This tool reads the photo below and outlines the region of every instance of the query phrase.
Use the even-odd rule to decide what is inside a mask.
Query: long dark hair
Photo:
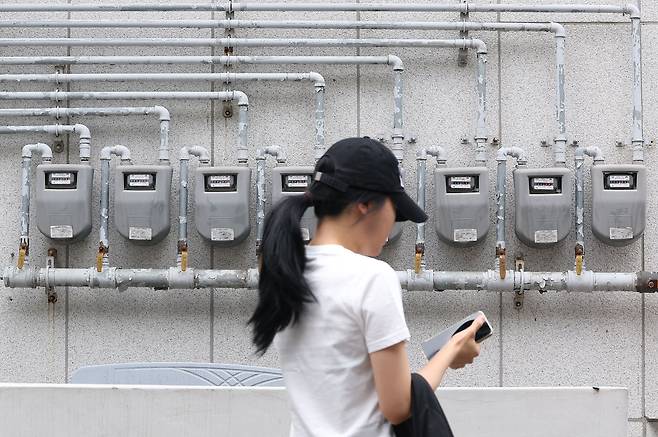
[[[379,208],[386,200],[385,194],[348,188],[345,192],[339,191],[321,182],[313,181],[304,195],[287,197],[274,205],[266,216],[260,254],[259,298],[257,306],[248,323],[252,326],[253,341],[259,354],[265,353],[271,344],[276,333],[297,322],[303,313],[305,303],[315,302],[315,297],[303,275],[306,264],[305,247],[300,226],[301,219],[307,208],[313,206],[319,223],[324,217],[338,216],[352,203],[372,203]],[[335,170],[332,161],[325,156],[318,161],[315,170],[331,175]]]

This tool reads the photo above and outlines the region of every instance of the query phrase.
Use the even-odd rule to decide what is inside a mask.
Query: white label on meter
[[[230,228],[211,228],[211,241],[233,241],[235,238],[234,229]]]
[[[630,227],[626,227],[620,228],[614,227],[616,228],[609,228],[609,235],[611,240],[616,240],[633,239],[633,229]]]
[[[50,226],[50,238],[58,239],[62,239],[73,238],[73,231],[72,226],[68,225],[59,225],[57,226]]]
[[[302,239],[305,241],[309,241],[310,239],[310,232],[308,228],[306,228],[302,227],[301,229]]]
[[[152,240],[152,229],[150,228],[133,227],[129,227],[129,240]]]
[[[539,230],[535,232],[535,243],[541,244],[552,243],[556,243],[558,240],[558,234],[557,230]]]
[[[477,229],[455,229],[453,233],[453,240],[456,242],[473,242],[477,241]]]

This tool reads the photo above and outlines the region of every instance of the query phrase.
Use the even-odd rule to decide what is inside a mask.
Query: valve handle
[[[506,255],[504,254],[500,254],[499,257],[499,271],[500,277],[501,279],[505,279],[506,275]]]
[[[26,255],[26,250],[24,247],[20,247],[22,248],[19,248],[18,255],[17,265],[19,269],[22,269],[24,267]]]
[[[583,255],[576,255],[575,267],[576,273],[577,275],[581,275],[583,268]]]
[[[101,251],[100,250],[97,254],[96,259],[96,269],[98,272],[102,272],[103,268],[103,261],[104,253]]]
[[[187,250],[183,250],[182,252],[181,250],[181,271],[185,271],[187,270],[188,260],[188,252]]]
[[[414,270],[416,274],[419,274],[420,272],[422,258],[422,254],[420,253],[416,253],[415,255]]]

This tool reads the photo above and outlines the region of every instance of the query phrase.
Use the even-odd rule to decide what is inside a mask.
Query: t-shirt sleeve
[[[389,266],[385,266],[382,270],[373,276],[366,285],[361,306],[365,339],[368,353],[384,349],[400,342],[409,340],[410,336],[406,322],[403,309],[401,291],[397,274]]]

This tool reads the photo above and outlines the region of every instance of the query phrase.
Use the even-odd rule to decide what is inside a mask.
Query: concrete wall
[[[512,294],[446,291],[404,293],[405,310],[413,338],[408,350],[414,368],[424,365],[419,342],[450,322],[478,309],[486,312],[497,334],[486,342],[476,365],[447,374],[446,386],[567,386],[608,385],[629,387],[629,435],[658,434],[645,418],[658,418],[658,297],[624,292],[585,294],[527,292],[523,309],[514,309]],[[132,289],[126,292],[89,290],[72,287],[57,289],[58,302],[49,305],[42,290],[0,289],[0,382],[65,382],[72,371],[82,365],[130,361],[206,361],[277,366],[276,352],[255,358],[245,324],[256,303],[256,291],[215,289],[198,291]],[[609,15],[481,14],[472,14],[471,21],[552,20],[565,23],[567,34],[567,113],[570,139],[602,148],[609,163],[631,162],[630,147],[616,148],[615,141],[630,142],[631,120],[630,25],[626,17]],[[415,148],[439,143],[448,147],[451,166],[471,165],[474,147],[461,145],[460,138],[472,138],[475,130],[475,56],[470,52],[468,67],[457,66],[457,51],[441,49],[238,49],[235,54],[397,54],[405,63],[405,130],[419,139],[407,148],[405,162],[408,191],[415,193]],[[488,125],[491,137],[526,149],[532,166],[551,166],[553,151],[538,144],[554,137],[554,43],[550,34],[472,32],[488,44]],[[352,135],[390,134],[392,123],[392,72],[384,66],[310,66],[239,66],[229,71],[319,71],[327,80],[327,143]],[[233,85],[250,96],[250,157],[261,145],[284,145],[291,165],[312,163],[313,92],[310,83],[246,83]],[[171,142],[174,149],[198,143],[212,150],[215,165],[234,164],[238,117],[224,119],[220,101],[103,102],[77,101],[70,106],[98,106],[162,104],[172,111]],[[156,160],[158,125],[154,117],[76,117],[69,121],[86,123],[92,131],[94,154],[107,145],[126,144],[139,164]],[[589,225],[585,226],[588,268],[597,271],[658,270],[658,255],[650,248],[658,239],[658,227],[652,213],[658,206],[658,195],[650,189],[648,225],[644,238],[624,248],[610,248],[594,240]],[[0,187],[5,204],[4,220],[0,220],[0,265],[14,264],[18,246],[19,150],[27,142],[56,140],[46,135],[4,136],[0,164],[4,182]],[[658,3],[642,1],[645,129],[646,141],[656,138],[658,114],[654,100],[658,86]],[[481,246],[456,250],[438,241],[431,225],[427,233],[427,266],[437,270],[485,270],[493,267],[494,231]],[[176,236],[174,227],[166,241],[148,248],[131,246],[111,229],[111,264],[123,267],[166,267],[175,261]],[[248,241],[234,249],[211,248],[190,227],[191,265],[200,268],[243,268],[255,266],[255,227]],[[523,253],[528,270],[564,271],[572,267],[574,234],[555,248],[540,250],[524,247],[513,235],[514,198],[510,194],[508,213],[509,258]],[[47,242],[33,229],[31,262],[44,266],[47,247],[58,248],[57,266],[85,267],[93,264],[97,247],[99,177],[95,181],[94,233],[84,241],[67,247]],[[56,29],[52,30],[3,30],[1,36],[222,36],[222,31],[137,29],[125,30]],[[376,20],[457,20],[457,14],[329,13],[238,13],[235,18],[353,19]],[[237,31],[237,36],[369,37],[382,36],[456,38],[458,32],[326,31]],[[49,54],[212,54],[209,49],[2,48],[2,55]],[[69,90],[222,90],[223,84],[70,84]],[[415,228],[405,223],[402,239],[385,249],[382,257],[397,270],[412,267]],[[71,72],[200,72],[223,71],[221,67],[199,66],[106,67],[74,66]],[[181,13],[71,13],[70,18],[212,18],[209,12]],[[54,162],[77,162],[77,138],[70,137]],[[1,84],[3,90],[53,90],[48,84]],[[645,149],[651,188],[656,167],[656,149]],[[49,124],[50,118],[3,119],[2,124]],[[4,102],[1,107],[45,107],[47,102]],[[5,72],[52,72],[51,67],[7,68]],[[2,19],[46,17],[42,14],[11,14]],[[584,3],[622,4],[616,0],[589,0]],[[91,162],[99,170],[97,154]],[[66,19],[67,12],[51,16]],[[568,149],[569,167],[574,152]],[[430,183],[428,199],[434,194]]]

